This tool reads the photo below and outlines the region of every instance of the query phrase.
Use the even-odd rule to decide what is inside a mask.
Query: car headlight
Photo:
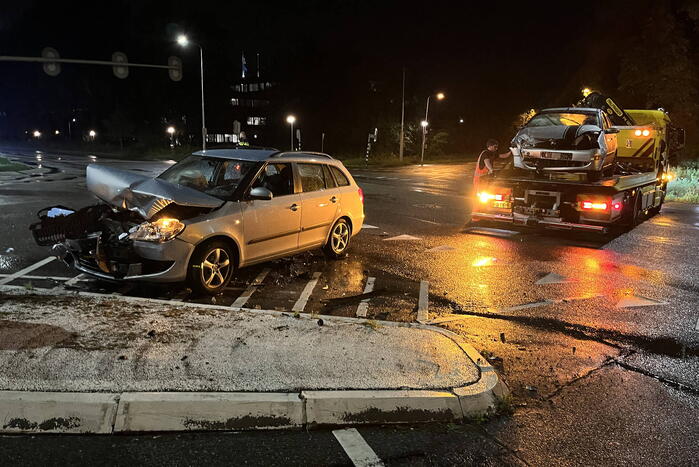
[[[156,242],[165,242],[171,240],[184,230],[185,225],[177,219],[169,218],[161,218],[154,222],[145,222],[131,229],[129,236],[130,240],[136,240]]]

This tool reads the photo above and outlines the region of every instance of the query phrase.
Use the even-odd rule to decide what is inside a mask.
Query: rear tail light
[[[606,211],[608,208],[609,204],[605,202],[604,202],[583,201],[581,204],[582,209],[585,210],[593,210]]]
[[[477,193],[477,197],[481,203],[487,203],[490,201],[503,201],[508,200],[510,195],[510,191],[503,193],[499,193],[481,192]]]
[[[358,188],[358,194],[359,198],[363,205],[364,201],[364,194],[362,189],[360,188]]]

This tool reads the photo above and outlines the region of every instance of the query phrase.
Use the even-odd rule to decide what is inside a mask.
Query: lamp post
[[[174,143],[173,139],[175,131],[175,130],[174,126],[168,126],[166,130],[166,131],[169,135],[170,141],[170,146],[172,150],[174,147]]]
[[[76,122],[76,118],[73,118],[68,121],[69,139],[70,140],[72,140],[72,134],[71,123],[75,123]]]
[[[286,119],[287,123],[291,124],[290,125],[290,150],[293,151],[294,149],[294,134],[293,129],[296,119],[294,115],[288,115]]]
[[[200,44],[192,42],[186,37],[188,36],[182,34],[177,37],[177,43],[183,47],[187,46],[190,42],[198,47],[200,51],[200,73],[201,81],[200,79],[201,89],[201,102],[202,124],[202,150],[205,151],[206,149],[206,138],[207,132],[205,122],[204,87],[203,53],[203,50]]]
[[[89,136],[92,142],[93,141],[94,141],[96,137],[97,134],[95,130],[90,130],[89,132]]]
[[[425,144],[428,122],[428,116],[430,99],[433,95],[428,95],[426,102],[426,106],[425,119],[421,122],[422,132],[422,136],[421,159],[421,166],[424,165],[424,156]],[[435,96],[438,100],[442,100],[445,98],[445,94],[439,91]]]

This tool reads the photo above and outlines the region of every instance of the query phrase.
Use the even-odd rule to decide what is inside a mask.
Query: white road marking
[[[456,248],[450,246],[444,245],[440,245],[442,246],[439,246],[426,250],[426,252],[432,252],[447,251],[456,250]]]
[[[62,281],[66,281],[71,279],[71,277],[57,276],[47,276],[27,275],[22,276],[23,279],[38,280],[47,280]],[[0,274],[0,278],[10,277],[13,274]]]
[[[404,235],[399,235],[394,237],[386,238],[382,239],[385,241],[416,241],[421,240],[421,238],[409,235],[403,234]]]
[[[252,295],[262,283],[270,271],[270,268],[266,268],[259,273],[249,286],[233,303],[230,307],[237,308],[241,308],[245,305]]]
[[[302,292],[299,298],[292,308],[292,311],[297,312],[301,312],[304,310],[309,298],[321,275],[321,272],[314,272],[312,278],[305,287]]]
[[[359,304],[356,312],[356,316],[363,318],[367,316],[368,304],[370,299],[368,298],[362,300]],[[374,288],[375,277],[368,277],[363,293],[366,294],[372,292]]]
[[[537,285],[558,284],[576,282],[574,279],[570,279],[564,276],[551,272],[534,283]]]
[[[432,221],[419,218],[411,217],[408,218],[418,221],[435,225],[440,225],[440,223]]]
[[[699,332],[699,319],[698,317],[697,322],[695,326],[695,331]]]
[[[428,281],[421,281],[420,284],[419,297],[418,304],[417,317],[417,321],[421,323],[428,321],[428,312],[429,296],[428,291],[429,285]]]
[[[12,274],[0,280],[0,285],[8,284],[14,280],[23,276],[28,273],[37,269],[47,264],[56,259],[56,256],[50,256],[34,264]]]
[[[81,281],[85,279],[86,275],[83,273],[81,273],[65,282],[66,283],[62,285],[65,287],[69,287],[72,286],[79,281]]]
[[[365,224],[363,224],[362,227],[362,229],[378,229],[378,227],[373,225]]]
[[[655,300],[640,296],[635,295],[631,295],[631,296],[623,298],[615,305],[620,308],[633,307],[656,306],[663,305],[667,305],[667,302]]]
[[[355,467],[376,467],[385,465],[355,428],[349,429],[335,430],[332,433],[340,444]]]

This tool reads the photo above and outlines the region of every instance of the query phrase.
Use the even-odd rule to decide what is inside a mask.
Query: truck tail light
[[[650,135],[650,130],[646,129],[640,130],[642,129],[637,129],[634,131],[634,135],[638,137],[642,136],[647,137]]]
[[[477,197],[481,203],[487,203],[490,201],[504,201],[508,199],[511,193],[509,190],[506,192],[495,193],[487,192],[481,192],[477,193]]]
[[[606,211],[608,208],[609,204],[606,202],[604,202],[582,201],[581,206],[583,210],[591,210]]]
[[[622,203],[620,202],[613,202],[612,204],[612,208],[615,210],[620,210],[622,206]]]

